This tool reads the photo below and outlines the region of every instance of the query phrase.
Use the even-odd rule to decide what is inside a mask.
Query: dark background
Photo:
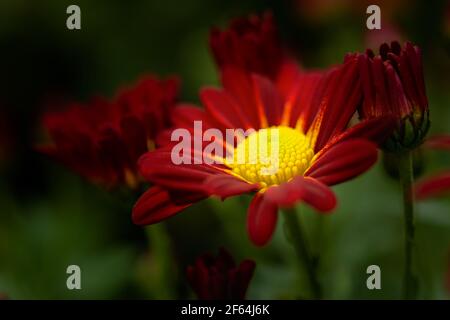
[[[262,250],[249,243],[245,227],[247,197],[235,198],[222,203],[214,199],[200,203],[166,222],[145,229],[132,225],[130,215],[133,199],[123,194],[109,193],[93,185],[33,150],[33,146],[46,139],[39,120],[49,104],[63,100],[87,101],[93,95],[112,97],[118,88],[136,81],[141,75],[152,72],[162,76],[176,74],[182,79],[181,101],[198,102],[197,93],[200,86],[218,84],[217,73],[208,46],[208,31],[213,26],[223,26],[234,17],[272,8],[282,37],[305,68],[318,68],[341,62],[345,53],[376,46],[382,40],[409,40],[422,47],[433,133],[450,133],[450,4],[446,1],[308,1],[212,0],[116,1],[33,1],[1,0],[0,8],[0,291],[14,299],[165,298],[192,298],[193,294],[186,284],[185,269],[201,253],[226,246],[237,259],[251,258],[257,261],[256,273],[249,290],[249,298],[301,298],[305,280],[298,273],[294,252],[284,237],[282,222],[272,242]],[[340,200],[340,207],[331,216],[321,216],[301,205],[312,248],[321,254],[320,274],[327,298],[399,298],[401,289],[403,236],[400,193],[396,182],[388,177],[381,163],[367,174],[335,188]],[[417,234],[421,298],[447,298],[444,275],[449,268],[450,230],[450,202],[448,198],[438,198],[419,204]],[[443,153],[427,153],[424,157],[425,174],[450,166],[450,155]],[[366,7],[370,4],[380,4],[384,32],[366,30]],[[80,265],[82,272],[82,291],[69,291],[66,287],[66,267],[71,264]],[[382,291],[366,290],[366,267],[372,264],[380,265],[382,272]],[[82,14],[82,30],[73,31],[66,29],[66,7],[71,4],[79,4]]]

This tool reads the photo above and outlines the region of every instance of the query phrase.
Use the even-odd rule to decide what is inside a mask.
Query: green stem
[[[417,285],[416,280],[413,274],[413,254],[415,233],[414,210],[413,178],[413,166],[412,153],[408,151],[399,155],[398,160],[400,180],[402,188],[403,194],[404,219],[405,235],[405,255],[404,278],[404,295],[405,299],[415,299],[417,294]]]
[[[322,292],[320,284],[317,277],[316,269],[316,265],[310,252],[308,246],[306,239],[306,236],[303,231],[300,224],[299,218],[295,209],[296,208],[287,209],[284,215],[286,221],[286,225],[292,245],[293,245],[301,263],[303,264],[306,270],[309,282],[311,292],[314,299],[322,299]]]
[[[170,238],[165,223],[159,223],[145,228],[148,241],[148,250],[151,258],[146,265],[144,272],[146,288],[151,298],[172,299],[175,295],[174,280],[177,276],[177,271],[173,265],[173,258],[170,253],[172,251]]]

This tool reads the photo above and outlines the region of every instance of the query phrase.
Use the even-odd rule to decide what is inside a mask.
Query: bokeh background
[[[181,101],[198,102],[197,91],[204,85],[218,84],[218,74],[208,47],[208,31],[213,26],[223,26],[234,17],[272,9],[282,37],[305,68],[318,68],[341,62],[346,52],[374,48],[384,40],[411,40],[423,49],[426,82],[431,111],[432,133],[450,133],[450,2],[443,0],[417,1],[360,1],[338,0],[245,1],[177,0],[117,1],[105,0],[51,1],[1,0],[0,8],[0,291],[13,299],[162,299],[195,298],[186,281],[185,269],[200,254],[224,246],[239,260],[250,258],[257,262],[255,275],[248,292],[248,298],[294,299],[303,297],[306,282],[298,270],[294,252],[284,236],[283,224],[279,223],[275,238],[264,248],[255,248],[248,239],[245,228],[247,197],[229,199],[223,203],[213,198],[198,204],[168,221],[145,229],[132,224],[130,214],[134,198],[126,193],[106,191],[93,185],[35,151],[33,146],[45,139],[39,120],[50,101],[68,100],[85,101],[97,94],[111,98],[119,87],[135,82],[141,75],[151,72],[162,76],[176,74],[182,79]],[[330,216],[321,216],[300,205],[312,249],[320,254],[320,276],[328,299],[397,299],[401,297],[403,237],[400,190],[395,180],[389,179],[381,162],[368,173],[335,189],[340,201],[339,208]],[[417,209],[417,272],[420,277],[420,297],[426,299],[444,299],[449,297],[445,279],[450,267],[450,198],[443,197],[420,203]],[[450,166],[450,154],[426,152],[421,166],[425,175]],[[376,4],[381,6],[383,31],[366,30],[366,6]],[[82,14],[82,30],[72,32],[66,28],[66,8],[71,4],[80,5]],[[66,287],[66,267],[72,264],[80,265],[82,272],[82,290],[69,291]],[[366,287],[366,267],[372,264],[380,265],[382,273],[382,290],[369,291]]]

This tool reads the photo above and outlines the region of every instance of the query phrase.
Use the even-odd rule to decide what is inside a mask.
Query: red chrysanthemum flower
[[[246,158],[244,164],[234,164],[224,159],[219,164],[211,163],[211,158],[217,159],[203,149],[205,143],[191,138],[193,163],[175,165],[172,160],[173,144],[146,154],[138,161],[142,177],[155,184],[138,201],[133,210],[133,221],[138,224],[152,224],[169,217],[195,202],[213,195],[222,198],[248,193],[256,193],[248,209],[248,229],[251,240],[257,245],[264,245],[271,237],[276,225],[278,208],[290,207],[301,200],[324,212],[332,210],[336,204],[335,197],[329,186],[348,180],[362,173],[372,166],[378,157],[375,142],[382,141],[390,132],[393,122],[391,117],[376,118],[365,121],[349,129],[347,127],[361,100],[361,94],[359,85],[357,59],[348,58],[345,64],[324,73],[297,74],[290,89],[257,74],[244,76],[227,74],[224,83],[234,83],[224,89],[205,88],[200,94],[205,110],[189,106],[175,108],[173,116],[175,127],[194,132],[193,120],[202,121],[204,129],[217,128],[220,134],[209,140],[236,151],[251,143],[251,137],[260,137],[275,130],[279,135],[279,169],[271,175],[260,174],[261,162],[253,163]],[[225,137],[227,128],[253,129],[257,131],[239,142],[236,148],[220,140],[219,136]],[[204,160],[202,164],[197,164],[196,157]],[[287,72],[292,77],[292,69]]]
[[[424,178],[418,181],[415,185],[415,195],[418,200],[423,200],[432,197],[441,195],[450,192],[450,170],[446,170],[432,176]],[[445,150],[450,151],[450,136],[441,135],[441,136],[430,137],[424,144],[425,147],[438,150]]]
[[[233,94],[235,99],[241,104],[247,105],[252,103],[249,99],[248,91],[252,89],[247,85],[252,82],[251,74],[257,74],[270,79],[276,85],[279,92],[286,99],[299,76],[300,68],[297,62],[288,54],[286,49],[282,47],[277,28],[272,13],[268,11],[262,14],[252,14],[247,17],[242,17],[232,20],[227,29],[223,30],[214,27],[210,33],[210,47],[219,69],[221,83],[225,89]],[[312,92],[320,77],[319,71],[311,77],[312,81],[304,81],[304,91],[306,95]],[[252,119],[253,123],[257,123],[257,119]]]
[[[246,292],[253,275],[255,267],[255,262],[251,260],[244,260],[237,266],[232,256],[225,249],[221,248],[217,259],[208,253],[201,256],[197,259],[194,265],[187,268],[187,276],[189,283],[199,299],[206,300],[241,300],[245,299]]]
[[[425,87],[420,49],[408,42],[402,48],[398,42],[392,42],[391,46],[384,44],[380,46],[379,55],[375,55],[371,50],[359,56],[360,74],[364,100],[360,113],[361,119],[368,119],[385,115],[392,115],[398,119],[397,128],[383,146],[389,151],[398,152],[413,149],[422,143],[429,129],[429,110]]]
[[[132,188],[136,187],[139,181],[137,166],[137,159],[146,152],[154,149],[157,134],[170,126],[170,113],[175,103],[178,90],[178,80],[174,78],[163,80],[159,80],[151,75],[142,79],[134,86],[120,92],[115,99],[111,102],[101,98],[94,99],[86,105],[73,103],[63,112],[50,112],[44,115],[44,125],[52,140],[52,144],[38,148],[43,152],[57,159],[81,175],[96,183],[109,187],[125,184]]]

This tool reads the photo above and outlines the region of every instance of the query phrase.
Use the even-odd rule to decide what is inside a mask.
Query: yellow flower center
[[[253,183],[259,183],[264,187],[281,184],[288,181],[294,177],[303,174],[309,166],[314,154],[310,141],[305,135],[298,130],[284,126],[265,128],[254,132],[249,135],[237,145],[232,156],[225,160],[225,164],[229,166],[235,174]]]

